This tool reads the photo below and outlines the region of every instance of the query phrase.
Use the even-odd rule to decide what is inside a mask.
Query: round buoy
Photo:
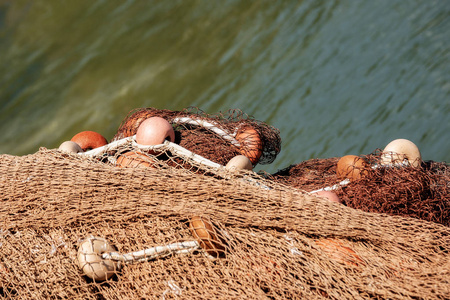
[[[136,143],[143,145],[158,145],[163,143],[166,139],[172,142],[176,141],[175,140],[175,133],[172,126],[166,119],[159,117],[150,117],[144,121],[140,124],[136,134]]]
[[[348,155],[341,157],[337,164],[336,171],[337,176],[341,179],[359,180],[366,173],[368,168],[368,164],[360,157],[353,155]]]
[[[216,231],[211,222],[210,222],[204,218],[197,216],[195,216],[190,219],[190,230],[192,235],[196,238],[199,243],[201,248],[211,255],[217,258],[225,255],[225,247],[222,241],[217,237]]]
[[[73,136],[71,140],[79,145],[83,151],[94,149],[108,144],[107,140],[100,134],[96,132],[92,131],[83,131]]]
[[[260,135],[254,128],[250,127],[246,127],[238,131],[236,136],[236,140],[240,143],[239,152],[243,155],[250,159],[253,165],[256,165],[262,155],[263,150],[263,146]]]
[[[71,141],[65,141],[59,146],[58,150],[63,151],[69,153],[78,153],[83,152],[82,148],[75,142]]]
[[[105,239],[98,237],[87,237],[81,244],[78,250],[78,255],[77,255],[79,267],[81,268],[84,274],[95,281],[103,281],[108,279],[112,277],[119,268],[117,263],[115,261],[103,259],[101,256],[102,253],[107,252],[115,252],[118,250],[113,246]]]
[[[116,161],[116,166],[120,167],[121,168],[144,168],[151,167],[150,158],[147,156],[141,153],[134,151],[130,151],[125,153],[124,153],[119,156]]]
[[[420,152],[417,146],[412,142],[406,139],[397,139],[392,141],[386,146],[382,152],[381,157],[381,165],[401,164],[405,162],[409,165],[413,167],[419,167],[422,161]]]
[[[225,167],[230,170],[234,171],[235,170],[252,170],[253,168],[252,162],[250,160],[247,156],[243,155],[237,155],[230,160]]]

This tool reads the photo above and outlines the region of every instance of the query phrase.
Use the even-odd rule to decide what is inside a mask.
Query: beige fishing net
[[[138,148],[131,141],[114,148],[107,148],[99,155],[73,154],[42,148],[36,153],[22,157],[7,155],[0,155],[0,188],[1,196],[0,219],[0,295],[5,298],[34,299],[343,299],[448,299],[450,294],[450,227],[416,218],[368,212],[329,201],[302,191],[301,187],[269,178],[264,178],[250,171],[232,171],[207,165],[191,156],[180,155],[169,144],[152,153]],[[102,267],[111,262],[114,268],[107,280],[96,280],[86,275],[80,260],[95,257]],[[148,253],[138,262],[138,252],[155,246],[174,245],[195,245],[192,249],[179,250],[152,259]],[[106,242],[112,247],[95,254],[78,251],[87,240],[88,245]],[[118,262],[110,257],[123,258],[129,252],[134,260]],[[195,226],[206,227],[206,237],[202,240]],[[131,160],[120,162],[126,152]]]

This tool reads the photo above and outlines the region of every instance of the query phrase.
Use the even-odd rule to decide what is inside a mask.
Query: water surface
[[[134,108],[145,107],[178,110],[194,105],[211,114],[237,108],[280,129],[282,140],[282,151],[273,164],[258,167],[269,172],[312,158],[323,158],[354,154],[367,154],[397,138],[407,138],[417,144],[425,160],[450,161],[450,1],[248,1],[90,1],[24,1],[1,1],[0,13],[0,153],[22,155],[36,152],[40,147],[55,148],[78,132],[85,130],[98,131],[110,140],[127,113]]]

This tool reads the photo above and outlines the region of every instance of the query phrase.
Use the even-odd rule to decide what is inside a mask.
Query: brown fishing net
[[[392,167],[372,167],[379,165],[381,152],[378,148],[374,153],[360,157],[368,163],[363,171],[364,175],[359,180],[355,180],[346,185],[337,188],[335,192],[345,205],[368,212],[373,212],[412,217],[434,222],[450,226],[450,166],[443,162],[426,161],[419,168],[402,166]],[[307,191],[312,191],[338,184],[341,180],[336,174],[336,165],[340,158],[332,158],[328,159],[312,159],[281,170],[269,177],[274,181]]]
[[[278,129],[250,117],[237,109],[230,110],[224,113],[212,114],[207,114],[197,108],[192,107],[179,111],[175,111],[152,108],[141,108],[131,111],[128,116],[124,119],[112,141],[135,135],[141,123],[151,117],[162,117],[174,126],[176,137],[175,142],[181,146],[216,163],[226,165],[230,159],[239,154],[248,156],[253,164],[268,164],[273,162],[281,148],[281,141]],[[234,144],[229,140],[235,140]],[[215,131],[210,128],[215,127]]]
[[[165,161],[135,149],[136,163],[118,168],[119,155],[133,151],[129,144],[111,154],[91,158],[85,155],[69,154],[43,148],[35,154],[20,156],[0,155],[0,295],[5,298],[34,299],[329,299],[448,299],[450,294],[450,227],[413,218],[366,212],[318,198],[286,184],[264,179],[249,171],[235,173],[207,167],[185,157],[186,164],[192,169],[174,168]],[[204,241],[203,244],[221,244],[225,253],[216,259],[201,248],[191,252],[170,254],[154,260],[123,264],[105,281],[94,281],[83,273],[78,262],[78,250],[90,235],[107,241],[122,254],[177,242],[191,242],[196,240],[190,221],[197,215],[212,222],[218,238]],[[447,167],[430,163],[422,172],[448,175]],[[310,187],[320,185],[308,171]],[[169,149],[160,149],[160,155],[174,156]],[[337,182],[324,174],[322,179],[325,184]],[[340,195],[349,194],[354,189],[351,183]],[[322,173],[332,173],[332,163]],[[417,187],[405,189],[414,195]],[[101,261],[105,252],[94,256]],[[206,170],[201,174],[196,173],[196,169]],[[436,181],[436,185],[449,182],[445,181]]]

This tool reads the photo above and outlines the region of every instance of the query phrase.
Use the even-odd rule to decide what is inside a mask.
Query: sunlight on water
[[[231,1],[24,1],[3,1],[0,5],[0,49],[2,57],[0,77],[0,153],[22,155],[36,152],[40,147],[55,148],[81,130],[94,130],[111,139],[126,114],[136,107],[151,107],[178,110],[194,105],[209,113],[237,108],[280,129],[282,137],[282,151],[273,165],[259,167],[270,172],[307,159],[369,153],[397,138],[407,138],[418,144],[425,160],[450,161],[450,43],[448,37],[450,30],[450,5],[445,1],[413,1],[406,3],[394,1]]]

